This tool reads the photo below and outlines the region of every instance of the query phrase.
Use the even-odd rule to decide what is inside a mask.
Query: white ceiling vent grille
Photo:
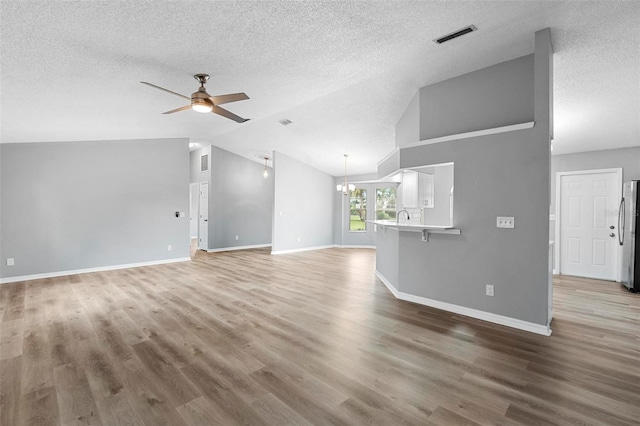
[[[444,36],[438,38],[433,40],[436,44],[441,44],[456,38],[477,30],[477,28],[473,25],[471,25],[454,32]]]
[[[208,154],[206,154],[201,156],[201,165],[200,163],[201,172],[206,172],[210,169],[208,168],[209,164],[208,159]]]
[[[277,121],[284,126],[286,126],[293,123],[292,122],[292,121],[288,119],[284,119]]]

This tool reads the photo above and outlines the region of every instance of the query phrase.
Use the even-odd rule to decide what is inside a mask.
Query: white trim
[[[271,247],[271,243],[267,244],[250,245],[242,246],[237,246],[221,248],[211,249],[207,249],[206,252],[211,253],[220,252],[231,251],[240,250],[251,249],[262,248]]]
[[[322,250],[322,249],[335,248],[339,246],[335,245],[316,246],[312,247],[308,247],[293,249],[282,250],[272,251],[271,252],[272,255],[287,254],[307,251]]]
[[[618,192],[620,197],[622,197],[622,182],[623,168],[610,168],[608,169],[600,169],[557,172],[556,174],[556,178],[555,223],[555,233],[554,264],[555,265],[554,274],[562,274],[560,261],[561,245],[561,237],[560,233],[561,221],[561,179],[563,176],[607,173],[616,173],[617,175]],[[618,265],[616,273],[616,282],[620,282],[621,278],[620,274],[622,267],[622,253],[621,246],[617,245],[618,255]]]
[[[395,297],[399,299],[400,297],[400,293],[393,285],[390,281],[389,281],[376,269],[374,272],[375,276],[378,277],[394,296]]]
[[[127,264],[123,264],[83,269],[62,271],[19,276],[0,278],[0,284],[10,283],[15,282],[57,277],[89,273],[141,267],[188,261],[192,261],[190,257],[183,257],[181,258],[176,258],[153,261],[142,262]]]
[[[505,126],[474,131],[440,137],[423,140],[415,143],[409,143],[401,147],[401,149],[410,148],[418,146],[426,145],[456,140],[495,134],[527,129],[534,127],[535,123],[536,122],[532,121],[518,124]]]
[[[558,275],[558,272],[556,268],[555,267],[552,271],[553,276],[554,275]]]
[[[378,161],[377,165],[379,166],[394,155],[399,152],[399,151],[401,147],[397,146],[392,150],[392,151],[380,160]]]
[[[335,247],[339,248],[358,249],[376,249],[376,246],[374,245],[336,245]]]
[[[513,318],[448,303],[409,294],[398,291],[377,269],[375,274],[385,285],[397,299],[411,302],[427,306],[465,316],[497,324],[526,331],[547,336],[551,336],[551,330],[549,326],[537,324]]]

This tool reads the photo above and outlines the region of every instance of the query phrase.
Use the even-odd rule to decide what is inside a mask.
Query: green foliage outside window
[[[357,188],[350,192],[350,212],[349,231],[366,231],[367,207],[367,193],[366,189],[361,188]]]
[[[376,220],[396,220],[396,188],[376,188]]]

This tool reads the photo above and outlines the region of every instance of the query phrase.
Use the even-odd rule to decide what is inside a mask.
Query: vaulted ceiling
[[[535,30],[551,27],[554,52],[555,128],[554,154],[640,145],[640,1],[602,1],[590,2],[558,1],[423,1],[251,2],[175,1],[41,2],[4,0],[0,3],[1,133],[2,143],[180,137],[190,137],[195,143],[212,144],[259,162],[255,155],[278,150],[336,176],[343,173],[343,154],[348,152],[350,174],[373,172],[378,161],[394,148],[394,127],[417,88],[533,52]],[[196,90],[195,73],[211,74],[207,89],[212,95],[245,91],[251,99],[227,105],[228,110],[252,120],[241,125],[215,115],[187,111],[165,116],[160,113],[184,105],[185,101],[139,83],[147,81],[186,95]],[[439,46],[431,40],[474,23],[478,31]],[[286,127],[277,122],[285,117],[293,122]]]

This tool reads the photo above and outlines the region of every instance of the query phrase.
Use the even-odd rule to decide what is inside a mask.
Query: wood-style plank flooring
[[[555,317],[552,337],[540,336],[397,300],[374,275],[375,250],[332,249],[272,257],[266,249],[209,254],[199,251],[191,262],[0,285],[1,346],[0,351],[0,425],[12,425],[297,425],[320,424],[439,425],[639,425],[640,413],[640,295],[632,295],[614,283],[565,277],[555,279]]]

